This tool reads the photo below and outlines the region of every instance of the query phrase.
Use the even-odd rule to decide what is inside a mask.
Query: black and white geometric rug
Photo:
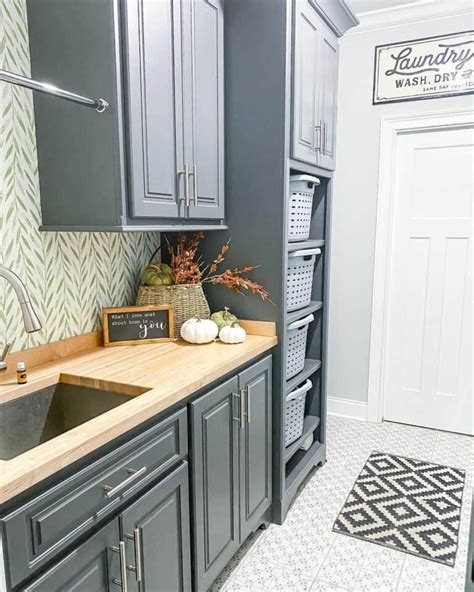
[[[454,566],[457,551],[462,499],[465,477],[463,470],[379,452],[373,452],[362,469],[333,527],[333,531],[391,548],[450,566]]]

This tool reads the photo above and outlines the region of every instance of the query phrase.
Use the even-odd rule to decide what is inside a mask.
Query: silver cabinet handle
[[[242,429],[244,426],[246,413],[244,404],[246,400],[245,395],[245,389],[241,389],[240,392],[240,424]]]
[[[185,195],[181,196],[180,191],[181,185],[180,180],[183,175],[185,179],[185,172],[184,170],[182,171],[178,171],[177,176],[178,174],[178,200],[181,201],[186,201],[186,181],[184,181],[184,194]]]
[[[127,469],[130,476],[116,486],[115,487],[107,486],[103,486],[104,491],[107,498],[110,498],[114,496],[132,483],[146,473],[148,467],[143,467],[137,470],[131,469]]]
[[[125,533],[125,537],[130,540],[134,542],[134,546],[135,566],[129,565],[127,567],[128,570],[135,572],[136,576],[136,580],[139,584],[143,578],[142,551],[141,532],[139,528],[135,528],[132,534]]]
[[[114,578],[112,581],[117,586],[121,587],[122,592],[128,592],[127,575],[126,555],[125,544],[122,540],[119,543],[119,547],[112,547],[112,551],[113,551],[119,554],[121,579]]]
[[[246,405],[247,420],[247,424],[250,424],[251,420],[251,408],[250,391],[249,387],[246,387],[247,402]]]
[[[322,142],[323,128],[323,124],[322,120],[320,120],[318,125],[314,126],[314,128],[318,138],[318,140],[317,145],[315,141],[315,145],[314,152],[319,153],[317,152],[322,152]]]
[[[193,205],[196,206],[198,205],[198,199],[197,178],[197,167],[198,166],[194,165],[193,170],[188,173],[189,175],[193,177]]]
[[[232,408],[233,420],[240,423],[239,424],[241,427],[241,416],[235,417],[234,414],[235,403],[233,402],[237,401],[239,402],[239,406],[241,406],[241,398],[239,393],[232,393]]]
[[[139,528],[135,528],[134,531],[134,542],[135,554],[136,572],[136,576],[137,582],[141,582],[143,578],[142,553],[141,532]]]
[[[189,207],[190,203],[189,190],[189,175],[190,173],[188,164],[185,164],[184,179],[185,199],[185,203],[186,207]]]

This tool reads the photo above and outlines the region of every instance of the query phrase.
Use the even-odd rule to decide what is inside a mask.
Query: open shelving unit
[[[225,262],[230,266],[259,265],[253,276],[270,292],[272,303],[264,302],[256,297],[243,298],[217,286],[205,290],[212,309],[217,311],[227,305],[239,318],[273,321],[277,324],[278,345],[273,351],[273,495],[272,520],[282,524],[300,486],[313,468],[326,461],[326,335],[328,307],[327,291],[329,270],[330,212],[333,173],[329,170],[303,163],[291,158],[292,13],[293,1],[276,1],[269,12],[267,3],[250,0],[231,0],[226,6],[225,34],[226,108],[226,175],[225,179],[226,211],[225,215],[229,230],[208,233],[204,242],[204,256],[212,260],[225,242],[231,238],[231,247]],[[319,178],[320,184],[315,191],[311,216],[311,229],[308,241],[288,242],[287,220],[289,208],[290,178],[291,174],[310,174]],[[296,311],[288,311],[286,301],[286,279],[289,254],[295,250],[321,248],[315,264],[311,301],[308,306]],[[312,313],[315,318],[309,325],[304,369],[295,377],[286,382],[285,355],[287,344],[287,325]],[[304,382],[309,377],[313,385],[306,395],[304,428],[302,437],[289,446],[285,447],[285,421],[286,393]],[[308,451],[300,448],[304,437],[313,434],[314,440]]]

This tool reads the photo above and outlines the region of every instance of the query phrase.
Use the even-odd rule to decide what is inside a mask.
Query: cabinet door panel
[[[318,63],[320,47],[320,21],[313,8],[306,2],[295,2],[294,47],[293,88],[292,146],[292,154],[293,158],[316,165],[321,140],[318,117]]]
[[[335,155],[337,103],[338,56],[338,42],[337,38],[329,29],[325,28],[321,37],[320,61],[321,59],[320,76],[318,83],[320,90],[320,119],[324,122],[323,145],[320,154],[320,159],[319,163],[321,167],[334,170],[335,166]]]
[[[223,71],[223,12],[221,0],[183,0],[183,61],[185,132],[185,162],[195,169],[196,178],[190,177],[190,199],[189,218],[219,219],[224,217],[224,145],[223,92],[224,88]]]
[[[185,592],[191,589],[190,534],[189,515],[188,466],[185,461],[167,477],[160,482],[123,512],[120,517],[123,537],[126,542],[126,551],[128,563],[132,563],[136,568],[136,558],[135,551],[139,551],[142,570],[140,584],[135,573],[129,572],[128,585],[129,592]]]
[[[272,396],[271,357],[267,357],[239,375],[239,385],[245,399],[246,413],[245,427],[240,432],[240,497],[241,519],[241,543],[245,540],[252,531],[257,528],[264,512],[271,504],[271,458],[272,436]]]
[[[23,588],[23,592],[107,592],[116,589],[113,579],[119,580],[120,574],[118,555],[111,550],[112,546],[117,546],[119,541],[119,532],[118,521],[114,520],[99,531],[62,560],[57,563],[44,574],[25,588]]]
[[[131,208],[134,217],[179,217],[184,207],[179,198],[180,184],[179,172],[183,167],[181,57],[181,2],[177,0],[128,0],[124,5],[126,13],[125,26],[126,33],[127,93],[129,148],[129,181]]]
[[[234,418],[238,411],[233,408],[239,382],[236,377],[227,381],[191,404],[193,471],[195,572],[197,590],[207,590],[215,578],[231,558],[239,546],[239,533],[238,514],[239,502],[238,479],[238,425]]]

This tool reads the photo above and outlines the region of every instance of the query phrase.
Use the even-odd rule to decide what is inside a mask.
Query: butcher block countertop
[[[241,344],[228,345],[217,341],[206,345],[192,345],[181,341],[106,348],[98,345],[100,339],[88,340],[96,346],[81,352],[81,346],[75,345],[77,338],[31,350],[38,350],[33,358],[26,352],[14,354],[9,361],[10,370],[21,359],[37,361],[40,365],[29,364],[28,384],[17,386],[14,374],[0,375],[0,404],[60,382],[119,392],[130,396],[130,400],[85,423],[7,461],[0,459],[0,505],[140,424],[184,400],[194,393],[277,345],[276,330],[274,323],[244,321],[243,325],[248,333],[246,341]]]

